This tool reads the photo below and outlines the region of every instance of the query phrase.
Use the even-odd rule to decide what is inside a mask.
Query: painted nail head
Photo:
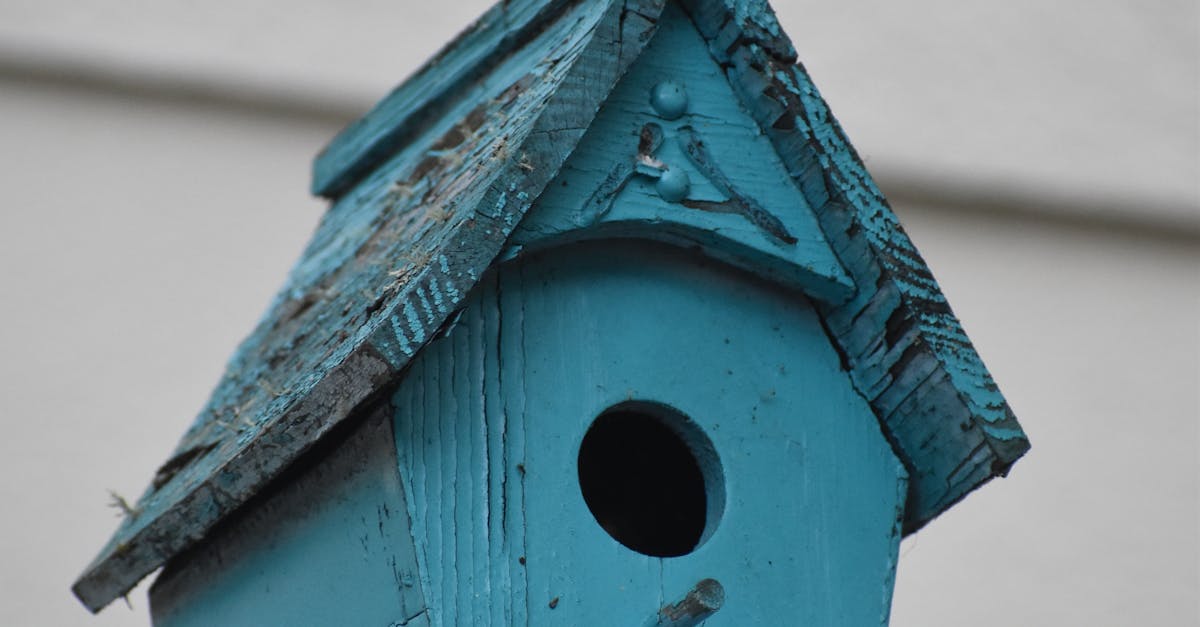
[[[671,81],[664,81],[657,84],[652,88],[650,100],[651,105],[659,116],[667,120],[674,120],[682,116],[687,111],[688,99],[685,89],[681,84]]]
[[[656,184],[656,191],[663,199],[669,202],[679,202],[686,198],[690,189],[690,180],[688,174],[683,170],[679,168],[669,168],[663,171]]]

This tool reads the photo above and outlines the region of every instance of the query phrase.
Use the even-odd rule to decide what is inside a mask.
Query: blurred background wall
[[[898,627],[980,625],[1194,625],[1200,623],[1200,483],[1200,162],[1200,16],[1194,0],[778,1],[775,6],[800,55],[941,281],[944,290],[1032,439],[1034,448],[1008,478],[988,485],[903,544],[892,623]],[[306,195],[309,159],[342,125],[359,115],[485,8],[487,2],[263,0],[199,3],[182,0],[0,0],[0,426],[0,625],[146,625],[145,586],[93,619],[71,597],[67,587],[117,524],[106,490],[137,496],[201,405],[235,345],[256,321],[324,208]]]

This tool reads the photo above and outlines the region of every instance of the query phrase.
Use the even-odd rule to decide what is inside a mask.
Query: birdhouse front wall
[[[807,298],[692,252],[656,243],[605,241],[553,249],[507,264],[482,284],[454,328],[419,355],[394,397],[398,456],[416,543],[421,582],[433,624],[641,624],[705,579],[717,580],[725,591],[725,605],[705,624],[876,624],[887,620],[907,478],[864,400],[854,391]],[[608,411],[630,407],[662,408],[688,422],[670,425],[702,460],[707,506],[700,542],[682,555],[659,557],[625,545],[613,521],[601,520],[589,505],[582,483],[581,453],[588,433]],[[639,442],[631,441],[613,453],[613,469],[631,463]]]

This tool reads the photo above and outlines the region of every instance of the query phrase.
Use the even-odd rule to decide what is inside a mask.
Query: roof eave
[[[145,519],[129,518],[73,585],[73,593],[94,613],[125,593],[170,558],[198,542],[209,530],[269,483],[327,432],[344,421],[396,376],[444,322],[444,317],[413,322],[419,325],[401,349],[394,325],[383,324],[350,351],[347,357],[324,374],[311,390],[264,425],[239,452],[201,480],[160,515]],[[543,108],[526,140],[498,165],[499,172],[473,211],[474,225],[462,231],[458,255],[443,255],[437,264],[429,264],[383,306],[382,317],[405,319],[402,309],[413,293],[430,293],[431,286],[449,286],[461,276],[479,276],[490,266],[517,222],[556,173],[597,112],[602,101],[649,40],[664,4],[663,0],[614,0],[608,5],[586,45]],[[517,154],[540,165],[531,171],[521,166]],[[454,292],[464,299],[469,285]],[[446,302],[446,310],[453,311],[460,303]]]
[[[886,436],[910,473],[910,489],[904,524],[906,534],[917,529],[991,478],[1004,475],[1030,445],[1006,402],[966,336],[933,277],[802,66],[796,65],[794,49],[765,1],[685,0],[681,3],[709,44],[710,53],[724,67],[731,85],[770,140],[817,216],[823,231],[857,287],[856,295],[845,303],[817,303],[829,334],[860,394],[870,403]]]

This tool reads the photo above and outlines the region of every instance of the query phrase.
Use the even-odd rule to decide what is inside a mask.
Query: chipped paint
[[[889,438],[909,467],[912,490],[904,527],[907,533],[917,529],[979,485],[1003,473],[1029,448],[1029,443],[922,260],[802,66],[794,65],[795,53],[765,3],[692,0],[683,3],[698,28],[708,40],[710,52],[726,69],[730,84],[787,165],[789,173],[815,211],[822,228],[859,289],[855,297],[841,304],[823,303],[821,310],[833,343],[840,349],[857,388],[872,404]]]
[[[507,480],[520,484],[524,568],[530,612],[526,625],[642,625],[666,604],[680,600],[703,578],[717,579],[726,590],[725,604],[708,624],[767,625],[877,624],[893,577],[896,516],[904,502],[904,471],[871,409],[846,376],[812,306],[804,296],[765,281],[747,280],[745,273],[693,251],[639,240],[583,242],[527,255],[496,270],[500,294],[500,398],[520,394],[524,400],[505,403],[509,418],[523,421],[524,453],[509,456]],[[676,557],[656,558],[631,551],[614,539],[590,510],[574,477],[581,442],[596,416],[630,399],[668,406],[688,417],[710,442],[725,491],[709,534],[695,551]],[[446,530],[450,497],[463,509],[461,497],[443,490],[437,500]],[[463,416],[461,402],[445,424],[480,424],[483,418]],[[553,615],[545,610],[545,598],[562,597]],[[668,12],[660,28],[671,28],[674,17]],[[423,385],[432,392],[436,384],[425,375]],[[760,489],[769,476],[775,489]],[[456,349],[454,363],[466,356]]]
[[[428,621],[418,619],[426,610],[422,590],[414,585],[418,568],[392,441],[391,408],[382,403],[372,408],[335,447],[328,447],[318,463],[292,476],[287,485],[260,499],[257,507],[241,511],[182,558],[170,561],[150,590],[150,612],[155,626],[162,627],[192,627],[230,625],[428,625]]]
[[[525,217],[509,241],[505,259],[549,245],[595,238],[634,237],[701,249],[713,257],[822,300],[842,303],[854,290],[805,199],[791,183],[786,169],[754,121],[741,109],[721,67],[707,57],[706,44],[685,19],[661,29],[640,60],[612,92],[583,139],[540,198],[536,209]],[[648,96],[665,75],[688,87],[690,109],[676,121],[663,121]],[[658,189],[665,171],[687,176],[687,193],[677,204],[661,196]],[[713,148],[699,149],[701,165],[685,153],[686,146],[703,142]]]
[[[487,19],[511,19],[522,36],[510,40],[506,25],[484,24],[464,37],[482,47],[468,55],[449,51],[439,61],[477,68],[457,75],[471,77],[468,91],[451,93],[442,68],[422,74],[429,89],[399,92],[369,120],[353,126],[318,159],[316,188],[338,191],[333,204],[263,320],[236,352],[207,406],[184,436],[177,451],[215,444],[211,452],[192,461],[159,487],[149,489],[138,502],[144,515],[127,519],[72,589],[93,612],[115,599],[247,499],[391,379],[440,325],[442,314],[426,317],[417,290],[428,300],[434,278],[444,294],[464,298],[469,283],[447,287],[464,274],[472,284],[498,253],[504,240],[591,120],[601,100],[637,53],[625,49],[644,45],[655,23],[639,15],[657,15],[654,3],[643,3],[638,17],[626,16],[623,3],[526,1],[496,8]],[[256,420],[231,437],[223,417],[244,406],[253,406]],[[531,173],[519,167],[513,153],[546,165]],[[421,119],[396,134],[386,129],[411,115]],[[270,395],[254,383],[266,379],[284,394]],[[407,259],[410,268],[393,277],[396,259]],[[586,68],[587,82],[570,77]],[[495,46],[507,47],[509,53],[493,55]],[[446,301],[446,312],[457,309],[457,301]],[[446,246],[461,238],[465,245]]]

